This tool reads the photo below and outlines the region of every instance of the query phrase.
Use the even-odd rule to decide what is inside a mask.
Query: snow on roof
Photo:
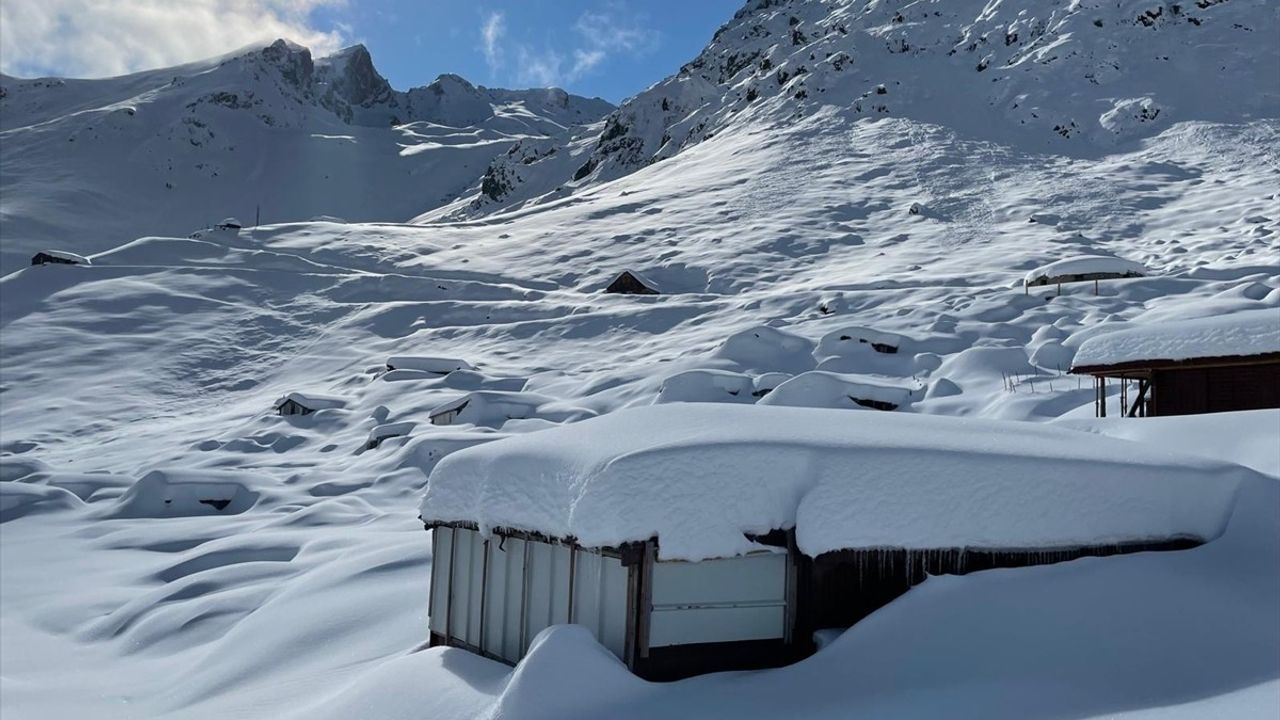
[[[299,392],[291,392],[279,398],[272,407],[278,408],[290,400],[311,410],[339,408],[346,406],[346,400],[340,397],[320,394]]]
[[[371,429],[368,435],[368,441],[376,443],[388,438],[408,435],[417,424],[412,421],[403,421],[399,422],[387,423],[378,425]]]
[[[48,256],[65,260],[79,264],[92,264],[90,260],[86,257],[72,252],[58,250],[46,249],[40,251],[36,254],[44,254]]]
[[[1113,273],[1119,275],[1132,274],[1142,276],[1149,274],[1148,268],[1137,262],[1116,257],[1106,256],[1076,256],[1053,262],[1028,272],[1024,278],[1024,284],[1029,285],[1042,278],[1050,279],[1068,275],[1081,275],[1099,273]]]
[[[470,423],[479,426],[501,428],[508,420],[538,417],[557,422],[570,421],[594,415],[594,411],[567,405],[553,398],[535,393],[486,390],[472,392],[436,407],[429,412],[429,417],[434,418],[456,410],[459,414],[452,424]]]
[[[238,228],[242,227],[241,221],[233,217],[226,217],[217,224],[217,227],[233,227]]]
[[[1205,460],[1176,457],[1135,444],[1037,424],[899,414],[725,404],[674,404],[630,408],[571,425],[508,438],[452,453],[434,468],[420,512],[426,522],[475,522],[485,533],[499,526],[573,538],[586,547],[606,547],[658,537],[660,558],[693,560],[740,555],[760,548],[744,536],[795,526],[800,550],[811,556],[838,549],[864,547],[951,548],[1043,548],[1182,537],[1214,538],[1225,526],[1237,482],[1233,474],[1249,471]]]
[[[415,370],[440,374],[447,374],[456,370],[475,370],[474,366],[464,360],[454,358],[427,356],[414,356],[404,355],[389,357],[386,362],[388,369]]]
[[[868,381],[865,376],[821,371],[810,371],[786,380],[775,387],[772,392],[760,400],[762,405],[857,409],[863,407],[873,407],[873,402],[898,407],[910,404],[918,395],[923,396],[923,387],[907,387]]]
[[[823,336],[818,344],[816,354],[823,357],[847,355],[852,352],[859,352],[867,345],[878,345],[895,349],[899,348],[908,340],[904,336],[859,326],[850,326],[838,329]]]
[[[1081,344],[1074,358],[1073,369],[1085,367],[1155,360],[1174,361],[1203,358],[1255,355],[1280,352],[1280,309],[1267,308],[1245,311],[1227,315],[1122,327],[1114,331],[1092,336]]]

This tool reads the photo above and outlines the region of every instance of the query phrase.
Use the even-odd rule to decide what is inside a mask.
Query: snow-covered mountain
[[[26,267],[0,277],[0,713],[19,717],[592,718],[710,717],[1273,718],[1280,710],[1280,453],[1278,409],[1174,418],[1094,418],[1094,388],[1066,372],[1082,344],[1114,328],[1249,312],[1280,317],[1280,79],[1276,75],[1277,5],[1269,0],[1011,2],[1000,0],[825,2],[750,2],[692,62],[592,126],[548,95],[509,96],[442,78],[438,91],[391,91],[354,51],[308,64],[298,48],[270,46],[182,69],[99,82],[4,80],[0,249],[31,241],[93,253],[91,265]],[[804,662],[785,668],[656,684],[634,678],[584,633],[543,636],[517,669],[456,649],[424,648],[432,549],[416,512],[435,464],[456,450],[639,406],[694,402],[797,407],[904,413],[1000,419],[1122,437],[1178,465],[1227,460],[1242,482],[1221,536],[1199,548],[928,579]],[[1028,272],[1080,256],[1142,275],[1093,283],[1023,287]],[[196,224],[251,211],[261,198],[264,226],[187,234]],[[217,178],[182,173],[191,196],[145,189],[199,163],[217,161]],[[661,292],[622,296],[601,292],[624,269]],[[660,459],[652,466],[677,498],[680,476],[703,468]],[[313,212],[367,219],[394,210],[415,223],[307,221]],[[706,443],[734,413],[691,414]],[[317,399],[312,415],[277,415],[277,401]],[[943,461],[898,469],[954,483]],[[443,175],[457,180],[452,195],[417,192]],[[752,473],[768,447],[730,466]],[[1035,483],[1052,491],[1052,471],[1037,463]],[[522,473],[556,472],[532,454]],[[1129,501],[1124,514],[1172,512]],[[947,488],[977,503],[992,491]],[[1030,526],[1037,515],[1000,506]],[[303,220],[275,223],[283,206]]]
[[[428,85],[404,92],[393,89],[374,67],[368,51],[360,45],[314,61],[306,49],[282,40],[190,65],[101,80],[21,79],[0,76],[0,213],[7,231],[0,258],[5,273],[28,260],[31,253],[47,245],[92,254],[144,234],[185,234],[230,215],[250,224],[259,212],[263,222],[297,221],[324,214],[352,221],[403,221],[479,185],[486,165],[524,138],[565,138],[575,126],[596,121],[613,107],[602,100],[581,98],[557,89],[510,91],[478,87],[455,75],[444,75]]]
[[[734,126],[753,123],[788,124],[832,106],[844,108],[851,117],[897,117],[941,125],[971,138],[996,140],[1046,152],[1083,157],[1130,145],[1181,121],[1231,121],[1269,116],[1280,99],[1280,88],[1265,80],[1280,64],[1280,43],[1262,41],[1280,33],[1277,9],[1239,1],[1157,2],[1146,0],[915,0],[908,2],[851,0],[752,0],[721,28],[703,52],[673,75],[623,103],[595,134],[556,154],[545,141],[524,141],[509,154],[497,157],[486,172],[492,192],[475,194],[425,217],[473,217],[535,198],[553,199],[668,158]]]

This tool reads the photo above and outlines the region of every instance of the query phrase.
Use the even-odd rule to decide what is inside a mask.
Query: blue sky
[[[367,45],[378,68],[398,90],[425,84],[441,73],[457,73],[480,85],[515,88],[556,85],[575,93],[618,101],[669,75],[693,57],[746,0],[4,0],[0,2],[0,71],[20,76],[103,77],[174,65],[216,56],[256,42],[286,37],[308,46],[318,55],[359,42]]]
[[[496,87],[561,86],[575,93],[618,101],[671,74],[698,53],[716,31],[743,4],[744,0],[517,0],[478,2],[461,0],[382,0],[374,2],[353,2],[343,7],[319,7],[313,16],[322,29],[332,28],[351,41],[361,41],[369,48],[376,66],[398,90],[427,83],[443,72],[455,72],[477,83]]]

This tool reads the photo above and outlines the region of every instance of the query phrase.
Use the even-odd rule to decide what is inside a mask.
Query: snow
[[[1105,256],[1079,256],[1058,260],[1028,272],[1024,278],[1023,285],[1044,284],[1054,282],[1061,276],[1099,274],[1112,274],[1122,276],[1145,276],[1150,274],[1150,270],[1140,263],[1122,258]]]
[[[464,360],[453,358],[422,356],[408,356],[403,355],[389,357],[386,362],[387,370],[413,370],[444,375],[460,370],[475,370],[474,366]]]
[[[271,484],[269,480],[250,473],[235,471],[154,470],[143,476],[113,503],[109,516],[131,518],[162,518],[201,515],[233,515],[243,513],[258,503],[265,487]]]
[[[1093,335],[1081,343],[1075,355],[1073,367],[1083,368],[1139,361],[1175,361],[1199,358],[1231,357],[1280,353],[1280,309],[1268,308],[1216,316],[1146,324],[1134,327],[1118,327],[1111,331]]]
[[[662,405],[618,411],[600,418],[461,450],[435,465],[419,514],[427,522],[475,522],[484,533],[501,526],[574,539],[585,547],[612,547],[657,536],[661,559],[696,560],[744,554],[757,547],[743,535],[795,527],[799,549],[812,557],[833,550],[862,547],[949,548],[1050,548],[1187,537],[1214,539],[1225,525],[1237,485],[1248,473],[1226,465],[1147,451],[1136,445],[1033,425],[931,417],[729,405]]]
[[[1195,550],[1138,554],[926,580],[797,666],[660,684],[639,683],[580,634],[560,637],[516,671],[459,649],[423,649],[432,548],[416,512],[433,467],[469,447],[565,436],[577,420],[637,407],[674,412],[824,412],[759,406],[759,391],[814,369],[872,387],[928,388],[898,411],[829,410],[829,430],[958,416],[1017,436],[1079,432],[1072,454],[1108,440],[1071,429],[1078,421],[1183,479],[1206,471],[1174,451],[1275,469],[1275,415],[1094,420],[1089,379],[1064,373],[1082,343],[1116,328],[1280,309],[1279,94],[1267,70],[1277,65],[1277,14],[1264,0],[1205,4],[1113,3],[956,0],[891,3],[750,2],[690,64],[625,104],[611,123],[582,99],[539,90],[506,95],[446,77],[412,97],[380,85],[356,52],[313,65],[313,83],[293,83],[284,74],[306,67],[298,51],[261,45],[206,62],[106,80],[0,78],[0,495],[13,500],[0,529],[0,716],[45,718],[406,717],[506,717],[872,717],[1093,718],[1160,713],[1274,718],[1279,714],[1280,482],[1203,460],[1237,495],[1223,534]],[[1152,270],[1146,277],[1026,295],[1017,280],[1052,259],[1084,255],[1128,258]],[[430,426],[431,410],[474,390],[527,391],[547,400],[533,417]],[[147,513],[121,513],[123,494],[154,470],[258,498],[236,515],[175,495],[192,514],[163,516],[170,479],[132,496]],[[748,395],[717,391],[723,404],[655,404],[668,377],[728,372]],[[344,409],[281,418],[265,403],[300,388],[345,398]],[[386,357],[417,353],[467,359],[482,372],[385,371]],[[814,343],[811,360],[769,341],[724,355],[729,339],[764,327]],[[599,290],[621,268],[636,268],[663,288],[659,296],[612,296]],[[49,246],[93,256],[84,273],[28,267],[32,253]],[[853,327],[902,337],[898,354],[824,338]],[[365,451],[373,427],[415,421],[411,436]],[[237,233],[201,231],[224,214],[251,220],[259,204],[263,224]],[[776,461],[761,450],[741,459],[744,478]],[[589,688],[556,670],[569,665],[594,672]],[[1113,510],[1152,519],[1173,504]],[[661,475],[697,475],[696,463]]]
[[[868,407],[867,403],[881,403],[894,406],[886,409],[897,409],[908,405],[915,399],[924,395],[924,388],[872,383],[865,381],[862,376],[848,375],[824,371],[811,371],[796,376],[777,385],[770,394],[760,401],[760,405],[857,409]]]

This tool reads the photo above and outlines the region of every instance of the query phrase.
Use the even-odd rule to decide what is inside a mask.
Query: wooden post
[[[1100,404],[1101,412],[1099,417],[1106,418],[1106,390],[1107,380],[1106,376],[1101,376],[1100,381],[1101,392],[1100,393]]]
[[[1099,295],[1099,283],[1098,279],[1095,278],[1094,283],[1094,291],[1095,296]]]

